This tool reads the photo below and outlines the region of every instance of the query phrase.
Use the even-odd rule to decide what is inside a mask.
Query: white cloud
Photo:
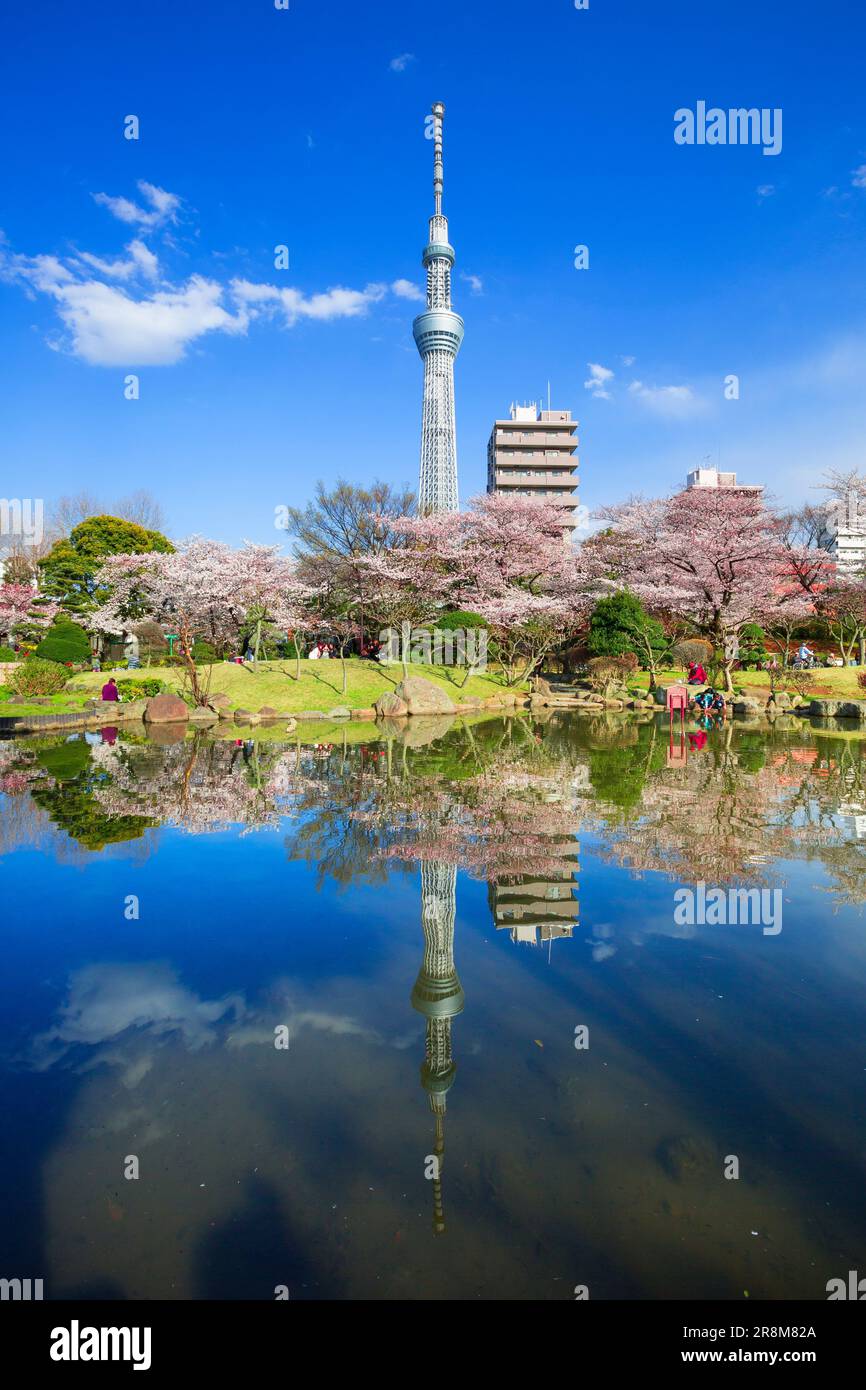
[[[115,197],[101,192],[92,195],[97,203],[108,208],[112,215],[125,223],[141,225],[146,228],[153,228],[167,221],[174,222],[181,203],[179,197],[143,180],[139,180],[136,185],[144,198],[150,205],[150,209],[143,208],[130,200],[121,196]]]
[[[244,280],[232,280],[231,291],[235,299],[244,306],[281,305],[288,326],[293,326],[301,317],[322,321],[363,316],[371,305],[381,300],[387,292],[387,285],[375,283],[367,285],[364,290],[354,290],[338,286],[321,293],[308,296],[296,288],[280,288],[266,284],[257,284]]]
[[[483,294],[483,283],[480,277],[476,275],[461,271],[460,274],[460,279],[470,284],[471,291],[475,295],[479,295]]]
[[[862,164],[852,172],[852,182],[855,187],[866,189],[866,164]]]
[[[405,71],[409,64],[414,61],[415,55],[411,53],[404,53],[390,60],[389,66],[390,70],[399,73]]]
[[[223,287],[217,282],[195,275],[179,288],[170,287],[139,298],[90,275],[82,279],[54,256],[0,257],[0,269],[5,279],[21,281],[29,290],[47,294],[54,300],[60,318],[69,335],[68,343],[51,343],[52,347],[68,346],[72,353],[89,364],[109,366],[170,365],[182,359],[191,343],[208,332],[246,333],[249,317],[242,309],[234,316],[222,306]],[[78,258],[79,269],[86,253]]]
[[[208,332],[246,333],[248,318],[242,312],[233,317],[221,305],[223,290],[219,283],[193,275],[182,288],[156,292],[148,298],[135,300],[118,288],[93,280],[64,286],[55,291],[59,315],[72,336],[72,351],[92,365],[170,365],[182,359],[189,345]]]
[[[634,356],[627,355],[619,357],[621,362],[622,362],[624,366],[629,367],[633,365],[636,360]]]
[[[0,269],[5,280],[21,280],[31,288],[30,298],[33,290],[52,294],[57,287],[74,280],[74,275],[58,258],[50,255],[39,255],[32,257],[2,255],[0,259]]]
[[[587,363],[590,374],[589,379],[584,382],[584,388],[590,391],[594,398],[608,400],[612,398],[606,387],[614,377],[614,371],[597,363]]]
[[[129,279],[140,273],[150,279],[158,278],[159,265],[157,257],[140,240],[135,239],[125,249],[129,252],[127,259],[119,258],[113,261],[107,261],[87,252],[79,253],[77,260],[84,263],[89,267],[110,278],[125,280]]]
[[[297,288],[235,279],[228,284],[197,273],[178,285],[160,278],[160,264],[155,254],[137,237],[127,244],[124,256],[102,257],[84,249],[67,256],[13,254],[0,236],[0,278],[20,284],[30,299],[42,293],[50,297],[66,333],[46,339],[52,349],[68,351],[90,365],[113,366],[171,365],[184,359],[191,344],[210,332],[244,336],[253,320],[278,315],[289,328],[302,319],[324,322],[361,317],[390,293],[400,298],[423,301],[422,291],[410,280],[368,284],[361,290],[338,285],[319,293],[308,294]],[[153,209],[152,213],[106,195],[93,195],[124,221],[161,221],[173,219],[181,199],[141,180],[138,187]]]
[[[630,393],[650,410],[659,415],[671,418],[683,418],[693,415],[702,409],[702,403],[695,395],[689,386],[648,386],[639,381],[633,381],[628,388]]]
[[[391,286],[392,292],[399,297],[409,300],[424,302],[425,296],[419,287],[413,282],[406,279],[396,279]]]
[[[775,185],[770,184],[762,184],[757,187],[756,191],[759,199],[763,200],[774,195],[776,191]]]

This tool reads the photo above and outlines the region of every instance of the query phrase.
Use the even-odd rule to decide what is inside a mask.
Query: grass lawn
[[[810,673],[812,678],[807,695],[817,698],[866,699],[866,692],[857,683],[858,672],[865,668],[835,667],[826,669],[821,668]],[[747,694],[770,694],[769,680],[766,673],[759,671],[734,671],[732,678],[735,689],[741,689]],[[658,675],[658,683],[667,684],[685,679],[683,670],[665,670]],[[649,682],[648,674],[642,671],[630,684],[636,688],[647,689]]]
[[[205,683],[210,671],[210,694],[223,693],[229,697],[233,708],[244,708],[256,712],[263,705],[270,705],[282,713],[309,710],[326,711],[344,705],[353,709],[371,707],[381,693],[393,690],[403,677],[401,666],[382,666],[356,657],[346,660],[347,690],[343,693],[340,660],[301,660],[301,676],[296,681],[294,660],[259,662],[257,669],[227,662],[199,668]],[[448,679],[447,668],[411,664],[410,674],[423,676],[447,691],[456,704],[470,695],[484,699],[503,693],[503,683],[488,676],[473,675],[462,687]],[[126,678],[158,678],[171,688],[180,689],[183,679],[182,671],[172,668],[142,668],[136,671],[117,670],[77,674],[71,684],[85,688],[86,694],[71,697],[80,701],[96,696],[111,673],[119,680]]]
[[[81,708],[88,700],[93,698],[92,692],[78,693],[63,692],[44,698],[48,703],[35,704],[24,697],[8,704],[4,697],[0,702],[0,717],[17,717],[22,715],[49,714],[53,711],[70,712]]]

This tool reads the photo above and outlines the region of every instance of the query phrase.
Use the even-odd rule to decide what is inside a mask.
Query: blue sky
[[[572,0],[473,0],[436,8],[417,0],[294,0],[281,12],[269,0],[71,5],[50,0],[3,17],[0,339],[0,494],[48,498],[86,488],[108,499],[145,486],[164,504],[172,534],[275,541],[274,508],[306,500],[317,477],[416,482],[422,371],[410,332],[431,200],[432,152],[423,124],[432,100],[445,101],[445,205],[457,258],[453,299],[467,326],[456,377],[461,496],[483,490],[490,423],[511,404],[546,394],[580,420],[581,500],[591,507],[638,492],[665,493],[707,456],[792,502],[806,498],[826,467],[866,467],[866,85],[861,81],[866,19],[851,3],[735,0],[712,7],[597,0],[578,12]],[[678,146],[673,139],[675,110],[697,104],[782,109],[783,149],[774,157],[753,146]],[[124,400],[124,376],[140,376],[140,400]],[[739,375],[740,400],[725,400],[724,378]],[[289,246],[289,270],[274,269],[274,246]],[[574,269],[575,245],[589,246],[589,270]],[[123,120],[138,115],[140,139],[124,140]]]

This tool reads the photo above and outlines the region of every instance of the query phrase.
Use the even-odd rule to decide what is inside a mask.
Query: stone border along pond
[[[0,717],[0,734],[97,728],[119,724],[170,725],[204,729],[229,720],[242,727],[282,724],[292,733],[300,722],[321,722],[402,720],[418,716],[437,717],[525,709],[570,709],[590,713],[608,709],[656,713],[666,702],[666,687],[658,687],[652,697],[606,699],[592,692],[552,686],[541,679],[532,695],[510,691],[485,699],[470,697],[455,703],[445,690],[421,676],[408,676],[392,691],[382,694],[373,707],[352,709],[344,705],[325,710],[282,711],[263,705],[258,711],[232,707],[228,696],[218,692],[209,697],[208,704],[191,710],[180,696],[170,692],[130,702],[90,701],[82,710]],[[780,715],[866,723],[866,700],[813,699],[794,706],[786,695],[762,702],[752,698],[734,699],[730,704],[734,717],[772,722]]]

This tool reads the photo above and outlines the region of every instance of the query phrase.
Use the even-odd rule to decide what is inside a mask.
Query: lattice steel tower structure
[[[456,867],[442,863],[421,861],[421,893],[424,958],[411,997],[412,1006],[426,1018],[425,1060],[421,1067],[421,1084],[428,1094],[435,1127],[434,1150],[439,1172],[433,1179],[434,1233],[441,1234],[445,1229],[442,1182],[445,1148],[444,1127],[447,1094],[453,1083],[456,1071],[451,1045],[451,1020],[464,1009],[464,993],[455,967],[453,951],[456,908]]]
[[[429,221],[429,236],[421,258],[427,273],[426,310],[413,321],[413,335],[424,364],[424,384],[418,506],[421,514],[459,509],[454,389],[454,362],[464,335],[463,319],[451,309],[451,272],[456,256],[449,242],[447,218],[442,214],[443,171],[442,142],[443,102],[433,103],[434,173],[434,215]]]

